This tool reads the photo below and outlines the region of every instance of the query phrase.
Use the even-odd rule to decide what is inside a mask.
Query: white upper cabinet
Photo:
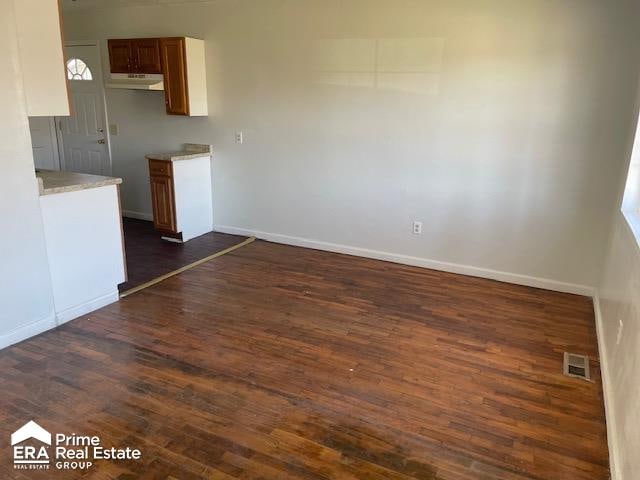
[[[67,88],[62,36],[61,15],[58,0],[14,0],[16,14],[19,49],[27,107],[28,116],[68,116],[70,112]]]

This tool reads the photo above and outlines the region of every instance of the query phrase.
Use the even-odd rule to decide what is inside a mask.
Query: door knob
[[[104,144],[107,142],[103,139],[101,139],[96,143],[100,144]]]

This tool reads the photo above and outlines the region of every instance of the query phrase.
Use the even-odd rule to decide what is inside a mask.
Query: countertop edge
[[[211,158],[213,153],[207,152],[203,152],[201,153],[190,153],[182,155],[178,154],[174,155],[170,154],[150,154],[144,156],[148,160],[171,162],[183,161],[188,160],[205,157]]]
[[[182,149],[178,149],[173,151],[169,150],[147,154],[145,157],[147,160],[166,161],[174,162],[179,161],[195,159],[205,157],[211,158],[213,155],[213,146],[209,144],[184,143]]]
[[[40,196],[45,196],[55,194],[86,190],[90,189],[122,184],[122,178],[113,178],[92,182],[82,183],[57,187],[44,188],[42,179],[39,179]]]

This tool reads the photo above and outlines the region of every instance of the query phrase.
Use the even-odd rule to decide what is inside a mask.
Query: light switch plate
[[[110,135],[115,136],[117,136],[119,133],[119,128],[117,124],[110,124],[109,127],[109,131]]]

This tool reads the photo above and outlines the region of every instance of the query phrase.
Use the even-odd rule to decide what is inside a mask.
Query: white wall
[[[601,346],[600,353],[606,373],[605,385],[607,394],[608,425],[611,449],[615,454],[615,469],[617,476],[611,477],[615,480],[634,480],[640,477],[640,394],[640,302],[640,249],[625,219],[620,214],[616,220],[613,235],[599,292],[600,301],[599,332]]]
[[[0,217],[3,227],[3,233],[0,237],[0,271],[2,275],[2,286],[0,296],[0,348],[20,340],[55,325],[53,305],[38,192],[30,143],[29,130],[18,50],[13,2],[0,2],[0,92],[0,113],[0,163],[2,167],[2,187],[0,195]]]
[[[124,210],[151,213],[144,153],[178,147],[183,142],[214,144],[214,222],[218,225],[285,235],[583,285],[595,286],[603,257],[618,181],[624,169],[625,128],[631,117],[638,53],[632,18],[638,14],[632,0],[453,0],[221,0],[207,4],[153,5],[66,12],[65,23],[69,40],[106,39],[110,37],[186,35],[206,39],[210,100],[209,119],[166,117],[161,93],[108,91],[109,120],[120,125],[120,135],[112,138],[114,174],[123,177]],[[424,221],[424,235],[411,236],[412,220]],[[233,131],[244,130],[245,145],[233,144]]]
[[[626,178],[621,175],[619,197],[625,213],[617,211],[614,216],[602,274],[599,282],[596,301],[596,314],[607,409],[608,432],[612,464],[612,480],[633,480],[640,477],[640,409],[640,376],[638,372],[640,364],[640,204],[638,195],[640,182],[640,125],[637,121],[637,113],[640,108],[640,87],[635,102],[630,98],[630,104],[635,105],[636,116],[627,129],[627,152],[625,156],[628,160],[629,166]],[[636,22],[640,24],[640,17],[636,17]]]

